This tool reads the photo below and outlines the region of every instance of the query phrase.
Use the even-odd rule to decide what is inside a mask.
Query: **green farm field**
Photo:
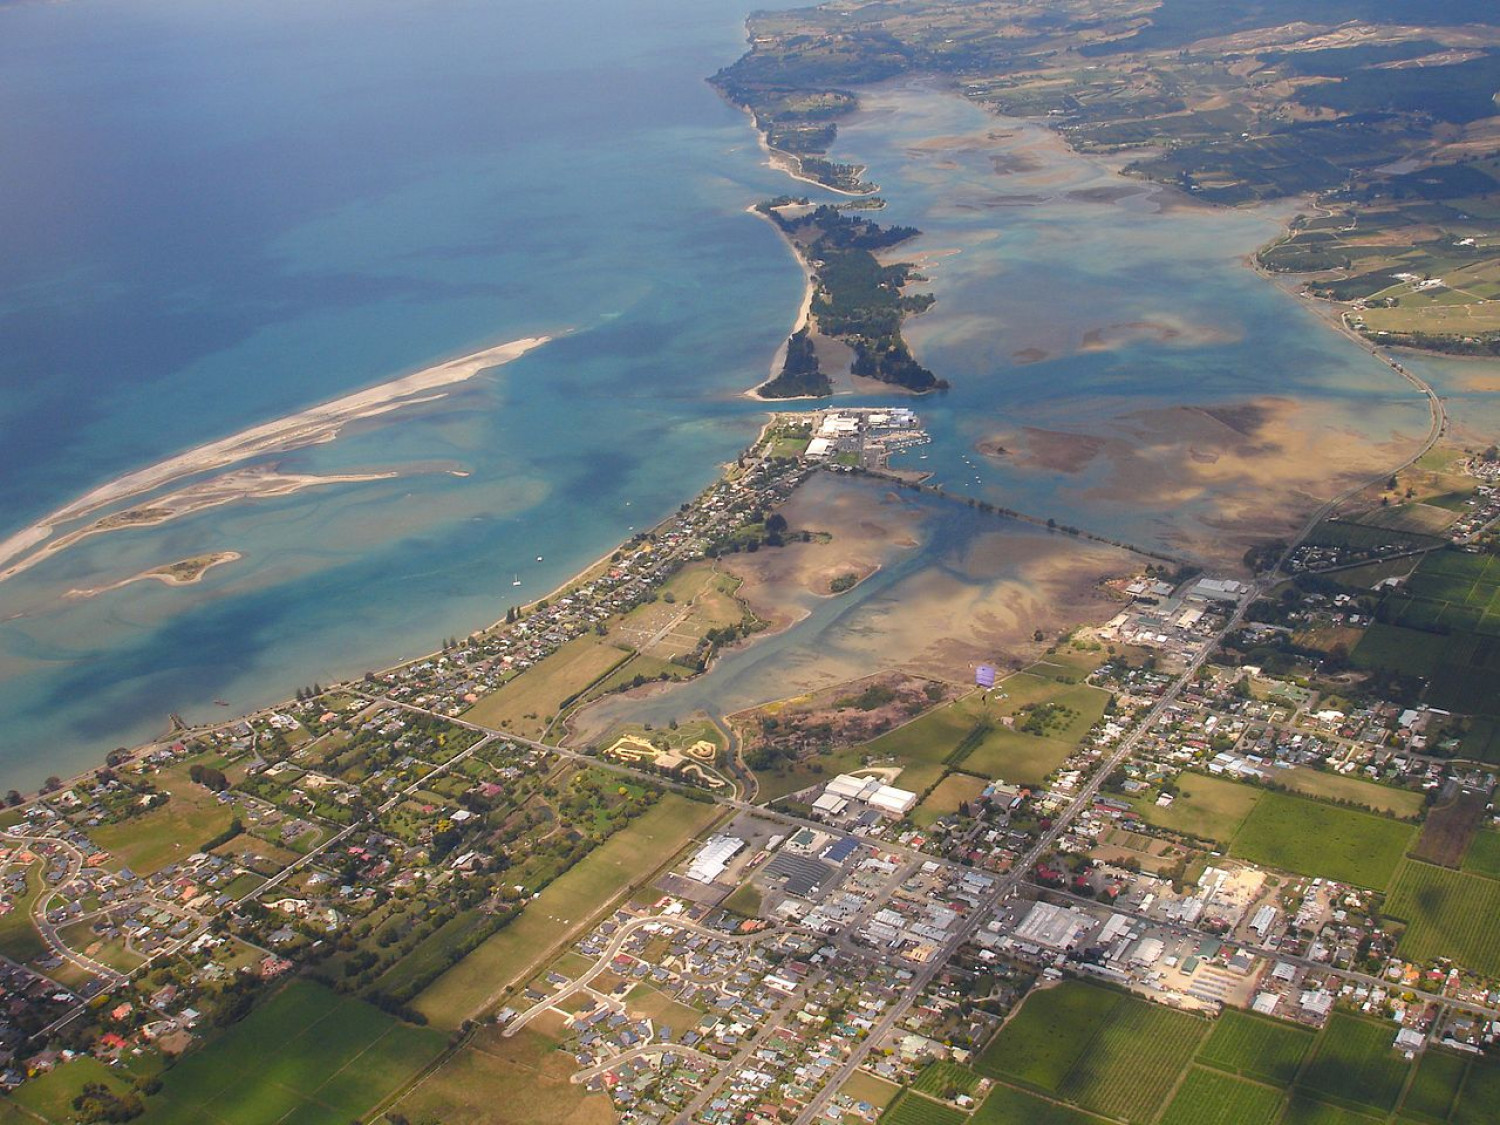
[[[1500,973],[1500,933],[1493,921],[1500,913],[1500,881],[1466,872],[1452,870],[1409,859],[1402,863],[1391,885],[1385,907],[1386,916],[1408,924],[1399,947],[1404,956],[1419,961],[1446,956],[1471,969],[1489,975]]]
[[[1130,1121],[1149,1121],[1164,1102],[1210,1028],[1204,1020],[1084,982],[1070,981],[1032,994],[979,1058],[975,1069],[998,1078],[1013,1079],[1100,1114]]]
[[[1235,1074],[1285,1086],[1294,1080],[1315,1038],[1315,1033],[1299,1025],[1262,1017],[1231,1008],[1224,1011],[1197,1057],[1197,1061]]]
[[[357,999],[343,997],[310,982],[295,982],[244,1020],[164,1073],[162,1097],[150,1099],[145,1125],[188,1123],[237,1125],[280,1120],[295,1112],[297,1121],[337,1123],[356,1119],[399,1088],[439,1054],[446,1040],[442,1033],[408,1026]]]
[[[1066,982],[1031,993],[975,1062],[975,1069],[989,1077],[1010,1079],[1055,1093],[1082,1055],[1095,1031],[1124,999],[1124,994],[1075,981]]]
[[[963,1125],[967,1120],[967,1113],[912,1091],[908,1090],[884,1112],[880,1120],[883,1125]]]
[[[1332,800],[1355,803],[1376,812],[1389,814],[1403,819],[1420,817],[1424,808],[1423,795],[1417,792],[1323,770],[1301,767],[1276,771],[1275,778],[1279,785],[1302,794]]]
[[[497,1107],[503,1107],[505,1125],[611,1125],[617,1119],[609,1099],[568,1081],[576,1070],[574,1059],[557,1049],[558,1043],[529,1028],[507,1039],[500,1028],[487,1027],[398,1102],[393,1110],[411,1122],[440,1122],[444,1125],[488,1125],[497,1120]]]
[[[1411,1067],[1392,1047],[1395,1031],[1391,1024],[1335,1012],[1321,1034],[1313,1057],[1304,1070],[1299,1085],[1301,1089],[1346,1105],[1365,1106],[1383,1113],[1393,1110]]]
[[[1284,1095],[1281,1089],[1247,1081],[1216,1071],[1193,1066],[1178,1088],[1160,1119],[1161,1125],[1272,1125],[1279,1116]]]
[[[1277,792],[1266,792],[1229,844],[1231,854],[1254,862],[1307,875],[1320,876],[1376,889],[1383,889],[1414,840],[1418,829],[1411,825],[1371,814]]]
[[[1462,868],[1465,872],[1493,879],[1500,879],[1500,831],[1493,829],[1483,829],[1476,833],[1472,839],[1462,864]]]
[[[1139,1123],[1153,1120],[1210,1028],[1206,1020],[1129,996],[1113,1010],[1061,1086],[1058,1093],[1081,1106],[1102,1115]]]
[[[1468,1058],[1435,1048],[1424,1051],[1401,1105],[1401,1114],[1446,1121],[1461,1088],[1468,1066]]]
[[[972,1125],[1102,1125],[1102,1119],[1071,1106],[1049,1100],[1012,1087],[996,1086],[970,1119]]]
[[[480,1011],[509,985],[527,979],[578,928],[602,911],[633,883],[650,875],[720,814],[717,807],[669,794],[547,886],[516,920],[475,949],[418,996],[413,1005],[437,1027],[453,1028]]]
[[[1231,840],[1265,794],[1264,790],[1203,774],[1183,772],[1177,780],[1179,793],[1170,806],[1157,806],[1153,800],[1134,801],[1140,816],[1150,824],[1187,835],[1226,843]]]

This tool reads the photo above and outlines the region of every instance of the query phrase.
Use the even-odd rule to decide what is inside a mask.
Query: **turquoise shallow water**
[[[0,587],[0,778],[8,787],[84,766],[104,749],[155,734],[170,710],[201,719],[282,697],[298,685],[386,663],[494,619],[519,595],[535,597],[621,538],[672,509],[753,435],[760,415],[736,393],[759,380],[794,313],[802,278],[785,247],[743,208],[780,187],[740,115],[702,81],[742,49],[744,9],[724,0],[499,5],[471,0],[200,5],[172,0],[83,1],[0,9],[0,518],[1,538],[103,481],[194,445],[445,358],[529,334],[554,333],[556,341],[434,405],[279,459],[287,472],[399,471],[399,478],[217,508],[153,529],[97,536]],[[190,589],[143,583],[81,602],[62,595],[210,549],[244,554]]]

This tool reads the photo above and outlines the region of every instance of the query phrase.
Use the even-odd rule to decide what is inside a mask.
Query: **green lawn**
[[[885,1108],[901,1093],[901,1087],[864,1070],[857,1070],[845,1083],[839,1092],[859,1101],[865,1102],[877,1108]]]
[[[1368,1107],[1384,1113],[1394,1108],[1411,1066],[1392,1047],[1397,1028],[1390,1022],[1378,1022],[1335,1011],[1320,1037],[1314,1056],[1305,1069],[1300,1084],[1301,1088],[1344,1104]]]
[[[911,814],[912,821],[920,827],[928,827],[944,816],[957,812],[962,804],[976,801],[988,784],[983,780],[964,773],[948,773]]]
[[[1192,1067],[1160,1119],[1161,1125],[1272,1125],[1280,1114],[1283,1090],[1243,1080],[1216,1071]]]
[[[1039,737],[1000,726],[994,726],[983,732],[971,749],[960,758],[962,769],[992,779],[1000,779],[1013,784],[1040,786],[1051,773],[1060,767],[1076,748],[1076,743],[1052,737]]]
[[[596,916],[633,883],[649,875],[720,814],[718,807],[668,793],[655,805],[547,886],[516,920],[474,950],[419,995],[413,1005],[436,1026],[451,1028],[477,1013],[509,984],[527,979],[572,933]]]
[[[1500,881],[1407,859],[1402,863],[1391,885],[1385,908],[1386,916],[1408,923],[1400,944],[1402,955],[1420,961],[1447,955],[1466,967],[1488,975],[1500,974],[1500,930],[1493,921],[1500,915]]]
[[[31,911],[37,897],[45,888],[39,864],[32,864],[26,870],[26,894],[17,897],[11,910],[0,917],[0,954],[20,963],[26,963],[48,955],[48,948],[31,921]]]
[[[154,779],[158,787],[171,793],[171,798],[165,805],[124,821],[90,830],[87,835],[100,847],[112,853],[116,860],[138,874],[150,874],[199,850],[200,846],[225,830],[233,819],[232,809],[218,801],[215,793],[189,780],[187,763],[180,763],[162,771]]]
[[[439,1122],[443,1125],[491,1125],[498,1120],[508,1125],[612,1125],[617,1118],[607,1095],[591,1093],[568,1080],[578,1067],[572,1057],[556,1049],[557,1043],[530,1029],[507,1039],[499,1028],[488,1027],[408,1094],[395,1106],[395,1111],[413,1123]]]
[[[1275,1083],[1284,1086],[1292,1083],[1315,1037],[1315,1032],[1295,1024],[1262,1017],[1228,1007],[1219,1018],[1197,1057],[1197,1061],[1241,1075]]]
[[[1253,862],[1306,875],[1319,876],[1375,889],[1383,889],[1415,839],[1417,829],[1411,825],[1364,812],[1276,792],[1266,792],[1230,842],[1231,854]]]

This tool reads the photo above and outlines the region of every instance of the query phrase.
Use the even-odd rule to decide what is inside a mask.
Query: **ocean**
[[[775,232],[744,209],[797,186],[767,166],[745,115],[722,102],[704,79],[743,50],[745,9],[739,0],[573,0],[524,6],[463,0],[200,4],[177,0],[73,0],[0,6],[0,540],[24,529],[94,487],[199,445],[459,355],[534,334],[552,341],[432,402],[347,426],[335,440],[250,462],[290,474],[380,476],[212,507],[162,524],[89,537],[0,585],[0,787],[26,787],[163,732],[168,714],[211,721],[435,648],[547,590],[686,499],[754,436],[764,412],[740,393],[761,380],[801,301],[802,273]],[[900,252],[920,260],[939,303],[908,326],[917,355],[955,388],[918,404],[935,441],[905,458],[955,491],[1150,545],[1176,546],[1215,531],[1219,511],[1255,485],[1242,470],[1206,471],[1193,489],[1118,488],[1123,452],[1078,453],[1076,432],[1105,433],[1183,404],[1299,403],[1289,431],[1393,448],[1423,432],[1425,407],[1381,365],[1241,264],[1287,213],[1171,211],[1153,190],[1058,149],[1037,126],[998,122],[928,82],[882,86],[842,131],[836,157],[866,161],[890,204],[882,221],[915,223],[925,234]],[[736,706],[776,690],[775,662],[838,646],[840,630],[870,630],[858,609],[976,534],[966,519],[943,517],[912,558],[774,643],[725,660],[683,703],[714,709],[721,680]],[[241,554],[188,587],[144,582],[74,597],[177,560],[227,550]],[[980,450],[1028,433],[1069,448],[1020,458]],[[1135,427],[1130,456],[1148,447],[1156,420]]]
[[[754,434],[762,417],[738,392],[760,380],[795,315],[803,278],[787,248],[744,208],[781,187],[740,112],[722,102],[703,79],[742,50],[744,7],[725,0],[500,5],[483,0],[227,3],[81,0],[0,8],[0,539],[117,475],[341,394],[515,337],[550,334],[554,341],[433,405],[350,428],[336,441],[261,460],[301,474],[396,472],[398,477],[216,507],[157,527],[86,539],[0,587],[0,786],[26,786],[163,731],[169,711],[205,721],[282,698],[297,687],[419,654],[502,615],[507,605],[542,593],[703,486]],[[67,597],[197,553],[235,550],[244,557],[183,588],[148,581],[86,599]]]

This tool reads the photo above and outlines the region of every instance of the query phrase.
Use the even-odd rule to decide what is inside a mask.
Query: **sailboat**
[[[517,574],[513,579],[512,583],[513,587],[518,587],[522,584]]]

